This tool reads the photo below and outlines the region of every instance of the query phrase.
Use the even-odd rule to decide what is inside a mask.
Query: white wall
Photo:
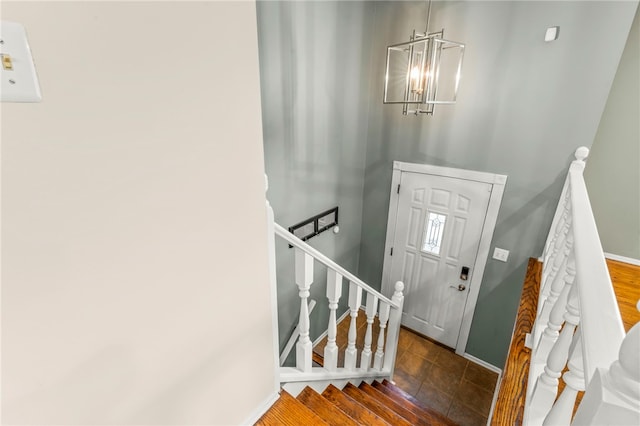
[[[251,2],[167,3],[83,2],[2,3],[2,19],[22,22],[27,28],[45,100],[39,104],[2,104],[2,424],[231,424],[243,421],[275,391],[266,248],[263,165],[255,5]]]

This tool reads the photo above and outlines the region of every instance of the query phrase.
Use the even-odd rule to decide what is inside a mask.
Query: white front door
[[[392,238],[391,264],[389,282],[403,281],[405,285],[405,299],[402,320],[403,324],[450,347],[456,347],[470,290],[474,268],[492,191],[493,184],[460,178],[402,171],[395,205],[390,205],[390,209],[396,209],[395,234]]]

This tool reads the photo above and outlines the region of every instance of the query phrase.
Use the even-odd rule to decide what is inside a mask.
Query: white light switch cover
[[[0,65],[0,76],[1,82],[0,91],[0,97],[2,102],[39,102],[42,98],[33,60],[27,39],[24,26],[18,23],[4,21],[0,21],[0,54],[6,55],[10,56],[13,69],[6,69]]]
[[[507,262],[509,254],[509,251],[507,250],[496,247],[494,250],[493,259],[495,259],[503,262]]]

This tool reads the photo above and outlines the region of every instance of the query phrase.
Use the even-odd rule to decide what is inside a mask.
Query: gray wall
[[[638,123],[640,115],[640,12],[636,12],[634,21],[592,148],[585,172],[585,177],[601,240],[604,250],[609,253],[634,259],[640,259],[640,127]]]
[[[274,2],[257,2],[264,134],[265,164],[270,184],[268,197],[274,209],[276,221],[286,227],[337,205],[339,209],[340,234],[336,235],[329,231],[312,239],[308,242],[352,272],[356,272],[359,259],[365,157],[368,116],[369,53],[364,38],[373,21],[371,4],[363,2]],[[277,251],[280,346],[284,345],[298,319],[300,301],[293,274],[293,250],[278,242]],[[312,340],[327,328],[326,270],[317,264],[311,297],[319,302],[312,316]]]
[[[386,45],[404,41],[414,28],[424,29],[425,2],[379,2],[375,4],[374,72],[370,88],[375,100],[370,106],[359,273],[366,280],[380,286],[392,164],[393,160],[432,164],[507,174],[508,181],[492,244],[511,251],[508,263],[488,260],[467,348],[468,353],[497,366],[502,366],[505,360],[528,258],[540,254],[568,165],[576,147],[591,145],[612,83],[637,4],[629,2],[453,2],[433,3],[432,29],[445,27],[445,38],[465,42],[467,46],[461,87],[457,105],[437,107],[434,117],[401,116],[400,107],[381,105]],[[543,41],[545,28],[557,25],[561,27],[559,40],[549,44]]]
[[[488,261],[467,349],[469,353],[500,367],[504,363],[527,261],[540,253],[566,171],[576,147],[592,143],[612,83],[637,4],[633,2],[446,2],[435,2],[432,29],[444,27],[446,38],[467,43],[459,102],[454,106],[437,108],[435,117],[402,117],[399,107],[381,105],[386,44],[405,41],[412,30],[425,27],[425,2],[258,2],[258,18],[266,168],[271,184],[269,195],[278,222],[286,227],[333,205],[340,205],[341,234],[324,233],[310,242],[376,287],[380,289],[392,161],[410,161],[507,174],[509,178],[492,245],[511,250],[509,263]],[[280,340],[282,346],[297,318],[300,303],[293,283],[292,252],[281,244],[278,249]],[[323,271],[319,271],[311,295],[322,304],[312,338],[327,327]],[[560,25],[560,39],[552,43],[542,41],[546,27]]]

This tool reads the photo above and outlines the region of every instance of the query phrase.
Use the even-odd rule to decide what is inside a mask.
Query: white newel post
[[[348,335],[348,345],[345,351],[345,362],[344,367],[348,370],[355,370],[356,366],[357,356],[356,340],[357,334],[357,321],[358,311],[361,304],[362,296],[362,289],[354,283],[350,282],[349,299],[349,304],[351,320]]]
[[[313,281],[313,267],[314,261],[313,257],[297,247],[295,249],[295,277],[296,283],[299,289],[299,294],[301,301],[299,324],[300,337],[296,345],[296,367],[303,372],[311,372],[312,366],[312,343],[309,337],[310,322],[309,318],[308,301],[310,287]]]
[[[267,239],[268,247],[269,279],[271,302],[273,351],[274,361],[274,377],[277,377],[280,365],[279,360],[279,339],[277,301],[276,253],[275,244],[275,225],[274,212],[266,195],[269,188],[268,181],[268,177],[265,173],[265,191],[267,222]],[[274,383],[275,392],[279,391],[280,385],[276,379]]]
[[[591,379],[573,421],[574,425],[621,425],[637,426],[640,422],[640,323],[636,323],[626,335],[619,350],[618,360],[614,361],[609,369],[598,368]],[[636,306],[640,311],[640,300]]]
[[[384,356],[385,330],[389,317],[390,309],[390,305],[385,302],[380,302],[379,315],[379,323],[380,329],[378,337],[377,348],[374,359],[374,369],[380,371],[382,368],[382,363]]]
[[[395,362],[402,315],[404,297],[402,292],[404,289],[404,284],[399,280],[395,285],[395,291],[391,300],[399,306],[391,310],[388,325],[388,333],[386,343],[383,370],[389,371],[390,377],[393,376],[393,371],[395,366]]]
[[[371,349],[372,341],[372,331],[378,304],[378,297],[371,293],[367,293],[367,302],[366,309],[367,325],[364,343],[364,347],[361,356],[360,369],[367,372],[371,366],[371,361],[372,353]]]
[[[327,293],[326,293],[329,303],[329,321],[327,335],[327,344],[324,349],[324,368],[332,372],[337,370],[338,352],[338,347],[336,343],[337,328],[336,317],[336,311],[338,307],[338,303],[341,296],[342,288],[342,275],[335,271],[328,269],[327,274]]]

